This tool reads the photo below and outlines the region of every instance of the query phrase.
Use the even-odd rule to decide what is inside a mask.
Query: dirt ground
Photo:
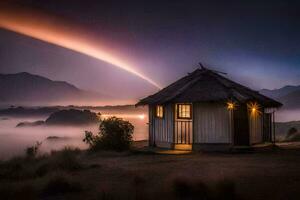
[[[281,144],[280,148],[269,150],[241,153],[206,153],[194,152],[187,154],[175,154],[171,155],[157,154],[145,151],[137,151],[120,153],[114,152],[103,152],[93,153],[81,152],[77,154],[78,160],[84,167],[78,170],[49,171],[46,175],[40,177],[17,180],[5,180],[1,183],[6,185],[11,184],[15,187],[22,188],[23,196],[20,192],[20,199],[53,199],[89,199],[93,200],[108,199],[230,199],[264,199],[281,200],[300,199],[300,144]],[[53,184],[49,184],[47,180],[58,176],[66,176],[76,183],[69,186],[57,180]],[[217,198],[205,198],[206,193],[218,194]],[[46,183],[49,192],[40,196],[41,192],[35,191],[42,191]],[[28,191],[29,186],[23,187],[19,187],[20,183],[22,185],[33,185],[33,192]],[[43,173],[43,166],[36,172]],[[30,194],[35,198],[24,198]],[[43,161],[51,160],[55,158],[49,157]],[[37,161],[29,165],[33,167],[40,164],[33,164]],[[56,193],[64,188],[64,193]],[[11,191],[21,191],[19,189]],[[50,195],[54,193],[59,195]],[[206,187],[210,188],[208,191]]]
[[[145,154],[134,153],[134,154],[101,153],[88,156],[82,161],[94,168],[80,172],[81,181],[90,185],[90,187],[96,187],[101,192],[106,194],[135,195],[136,200],[140,193],[145,198],[163,197],[164,192],[172,189],[172,181],[179,179],[190,182],[202,182],[206,184],[212,184],[226,180],[234,183],[236,194],[242,199],[300,199],[300,149],[295,146],[293,148],[270,151],[257,152],[253,153],[195,153],[180,155],[167,155]]]

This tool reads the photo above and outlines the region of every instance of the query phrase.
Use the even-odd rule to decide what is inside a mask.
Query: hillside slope
[[[264,89],[260,91],[260,93],[275,99],[279,101],[284,104],[283,108],[288,109],[299,109],[300,107],[300,86],[284,86],[284,87],[277,89],[272,90]]]
[[[45,103],[60,103],[64,102],[73,103],[96,101],[102,100],[103,96],[97,93],[82,90],[66,82],[60,81],[53,81],[47,78],[40,76],[31,74],[26,72],[14,74],[0,74],[0,103],[30,103],[34,104]]]

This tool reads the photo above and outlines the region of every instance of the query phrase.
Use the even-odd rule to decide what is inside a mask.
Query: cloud
[[[35,10],[9,6],[2,4],[0,7],[0,28],[8,30],[40,40],[52,44],[72,50],[97,59],[101,60],[124,70],[141,78],[157,88],[161,88],[156,82],[122,59],[113,53],[113,52],[105,42],[101,42],[99,39],[96,41],[87,37],[82,29],[73,25],[69,22],[39,12]]]

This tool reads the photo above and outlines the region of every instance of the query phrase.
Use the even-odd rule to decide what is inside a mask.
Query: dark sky
[[[268,88],[273,89],[289,84],[295,85],[300,83],[300,4],[290,1],[225,1],[183,1],[129,1],[51,0],[23,0],[15,3],[71,22],[79,26],[87,32],[86,37],[98,38],[106,41],[110,41],[111,47],[122,53],[132,60],[138,70],[162,86],[167,85],[197,68],[197,63],[201,61],[207,67],[227,72],[229,77],[255,89]],[[123,97],[136,98],[151,94],[156,89],[140,78],[106,63],[78,53],[2,29],[0,29],[0,73],[12,73],[24,71],[42,75],[57,80],[66,80],[82,88],[108,93],[117,94]]]

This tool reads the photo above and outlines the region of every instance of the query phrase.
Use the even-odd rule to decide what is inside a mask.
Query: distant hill
[[[23,122],[19,123],[16,127],[31,127],[45,125],[49,126],[52,125],[65,125],[78,126],[91,124],[95,124],[99,122],[99,118],[96,113],[92,112],[89,110],[84,110],[71,109],[67,110],[60,110],[51,114],[45,121],[41,121],[41,120],[33,122]]]
[[[102,100],[104,96],[98,93],[86,91],[80,89],[75,86],[63,81],[54,81],[44,77],[38,75],[34,75],[26,72],[11,74],[0,74],[0,103],[3,104],[7,103],[8,104],[55,104],[55,103],[59,104],[74,103],[74,104],[82,102],[98,102]]]
[[[35,116],[43,116],[47,115],[48,116],[51,114],[60,110],[58,107],[49,107],[33,108],[15,107],[9,107],[11,108],[0,109],[0,116],[7,116],[18,117]]]
[[[291,93],[296,91],[300,91],[300,86],[284,86],[284,87],[277,89],[272,90],[264,89],[259,92],[261,93],[268,96],[273,98],[277,98],[277,99],[287,95]]]
[[[264,89],[260,91],[260,93],[275,99],[283,103],[284,104],[284,108],[289,109],[299,109],[300,107],[300,86],[286,86],[281,88],[272,90]]]

